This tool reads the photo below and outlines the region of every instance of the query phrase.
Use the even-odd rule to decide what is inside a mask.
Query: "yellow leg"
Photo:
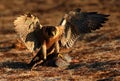
[[[64,55],[60,53],[58,54],[58,58],[60,58],[65,61],[67,62],[71,61],[71,57],[67,55]]]
[[[59,52],[58,57],[64,58],[62,54],[60,53]]]
[[[65,61],[67,61],[63,55],[64,54],[59,53],[58,56],[59,57]]]
[[[38,65],[44,62],[43,61],[42,59],[41,61],[40,61],[32,66],[31,70],[32,70]]]

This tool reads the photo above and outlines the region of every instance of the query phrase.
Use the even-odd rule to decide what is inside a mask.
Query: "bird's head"
[[[47,38],[51,38],[55,36],[57,33],[57,28],[53,26],[48,26],[46,27],[45,28],[44,33]]]

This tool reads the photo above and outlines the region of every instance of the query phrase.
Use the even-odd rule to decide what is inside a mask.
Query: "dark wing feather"
[[[67,48],[72,47],[75,41],[79,38],[81,34],[88,33],[89,33],[95,30],[100,28],[101,26],[102,28],[102,24],[104,24],[108,19],[107,20],[108,15],[100,14],[99,14],[96,12],[80,12],[80,10],[78,9],[74,11],[71,11],[67,14],[65,15],[60,24],[61,26],[62,24],[64,28],[65,27],[63,36],[62,37],[60,41],[61,46],[66,46]]]
[[[28,49],[32,52],[38,48],[39,46],[38,47],[38,42],[37,38],[35,34],[35,32],[41,29],[42,27],[39,22],[39,19],[36,17],[30,14],[26,14],[24,15],[23,15],[19,17],[16,17],[18,18],[14,21],[15,29],[15,30],[18,34],[25,45]]]

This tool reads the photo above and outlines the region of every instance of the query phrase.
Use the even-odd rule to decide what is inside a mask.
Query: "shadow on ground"
[[[85,67],[89,69],[90,71],[94,71],[92,70],[96,71],[94,70],[98,71],[102,70],[103,71],[107,69],[109,69],[114,68],[115,65],[120,65],[120,61],[116,60],[113,60],[109,61],[98,62],[88,63],[84,63],[74,64],[70,65],[67,69],[76,69],[81,67]],[[110,68],[110,67],[111,67],[112,68]]]
[[[8,61],[0,63],[0,68],[5,68],[18,69],[29,69],[28,64],[24,62],[11,62]]]

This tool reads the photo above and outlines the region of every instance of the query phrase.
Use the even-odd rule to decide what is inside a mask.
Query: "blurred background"
[[[41,24],[46,25],[55,25],[59,24],[59,23],[61,19],[65,13],[76,8],[81,8],[83,12],[84,11],[96,11],[100,13],[109,14],[110,14],[113,19],[110,20],[113,21],[119,21],[120,19],[120,14],[119,16],[120,10],[120,0],[88,0],[67,0],[69,1],[63,0],[0,0],[0,33],[13,33],[13,22],[16,18],[18,16],[25,13],[29,12],[39,17]],[[114,24],[116,23],[111,23]]]

